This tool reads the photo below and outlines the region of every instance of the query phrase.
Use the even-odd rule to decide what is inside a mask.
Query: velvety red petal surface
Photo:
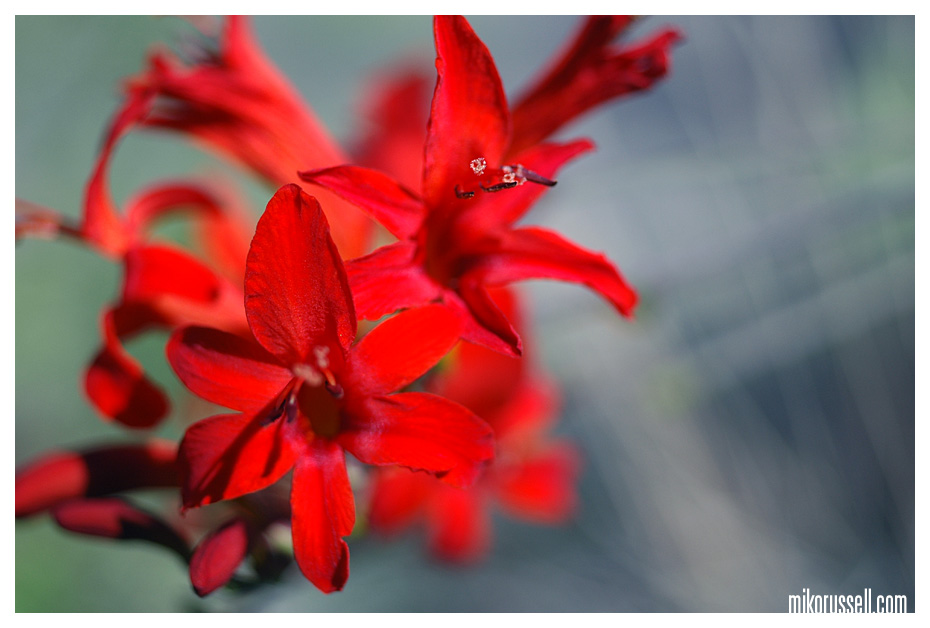
[[[389,176],[376,170],[356,166],[345,165],[329,168],[302,172],[298,174],[303,181],[318,185],[330,190],[349,202],[365,211],[399,239],[409,239],[416,233],[426,213],[426,209],[421,200],[400,185]]]
[[[182,502],[186,509],[240,496],[267,487],[282,477],[294,465],[295,453],[282,432],[285,421],[278,420],[268,424],[244,414],[215,416],[198,422],[188,429],[181,443],[178,457],[182,480]]]
[[[349,574],[349,553],[347,543],[341,538],[350,535],[355,523],[354,499],[345,464],[345,454],[339,445],[318,437],[306,445],[296,465],[291,491],[292,529],[295,557],[302,572],[315,586],[325,593],[341,590],[345,584]]]
[[[46,454],[26,464],[16,471],[15,484],[15,517],[27,517],[46,510],[65,500],[78,497],[97,497],[132,489],[178,486],[178,474],[176,464],[177,445],[168,441],[153,441],[143,445],[122,445],[106,447],[80,452],[57,452]]]
[[[157,424],[167,414],[168,402],[161,389],[150,381],[139,364],[123,347],[117,332],[115,311],[107,311],[104,316],[104,346],[95,357],[85,374],[84,385],[86,394],[94,406],[106,417],[131,428],[148,428]]]
[[[445,290],[427,275],[420,264],[415,262],[417,248],[415,243],[405,241],[381,247],[369,255],[347,262],[346,267],[358,317],[367,320],[375,320],[401,309],[425,305],[440,298]]]
[[[330,237],[328,225],[317,201],[302,191],[297,185],[289,184],[280,188],[269,202],[258,224],[247,259],[245,283],[245,305],[249,324],[258,342],[287,366],[305,362],[318,346],[347,349],[355,339],[356,329],[355,313],[343,263]]]
[[[455,197],[456,184],[479,181],[469,165],[474,159],[484,158],[489,166],[497,167],[509,142],[510,122],[506,98],[495,64],[487,48],[475,34],[468,22],[462,16],[435,16],[434,23],[438,78],[430,113],[423,182],[423,199],[430,208],[438,208],[446,202],[460,208],[462,201]]]
[[[189,568],[191,583],[197,595],[203,597],[223,586],[231,579],[238,567],[246,557],[249,547],[248,525],[242,518],[236,518],[209,533],[198,543],[191,557]]]
[[[170,338],[166,348],[167,357],[173,369],[184,384],[197,395],[211,402],[249,414],[256,414],[283,390],[293,377],[290,371],[282,367],[273,356],[266,351],[252,339],[245,339],[222,331],[200,327],[188,327],[176,331]]]
[[[427,471],[455,486],[468,486],[477,478],[485,464],[493,457],[494,452],[492,432],[486,423],[462,406],[434,395],[423,393],[402,393],[369,400],[365,408],[344,416],[338,442],[365,464],[384,465],[396,465]]]
[[[470,562],[481,558],[490,548],[492,532],[492,527],[482,495],[476,490],[458,490],[446,487],[439,487],[446,489],[436,491],[432,498],[427,517],[429,544],[430,550],[436,555],[446,560],[457,562]]]
[[[488,284],[504,284],[523,279],[547,278],[582,284],[596,291],[606,299],[624,316],[631,316],[637,301],[637,295],[619,273],[615,266],[603,255],[588,251],[566,240],[554,232],[539,228],[524,228],[514,230],[502,235],[499,252],[484,258],[474,272],[483,277]]]
[[[529,521],[554,524],[564,522],[573,512],[577,502],[576,483],[580,465],[578,452],[568,443],[558,443],[519,464],[496,469],[495,480],[495,493],[500,504],[510,515]]]
[[[390,535],[398,533],[413,523],[422,512],[428,498],[439,484],[435,478],[422,472],[415,472],[405,469],[382,468],[377,470],[372,474],[369,492],[370,496],[368,514],[368,524],[381,534]]]
[[[189,553],[188,544],[179,533],[160,518],[130,504],[120,498],[98,498],[96,499],[78,499],[65,502],[55,507],[52,512],[55,521],[64,529],[81,534],[125,540],[142,540],[163,546],[177,553],[186,561]]]
[[[403,312],[381,323],[370,332],[351,350],[349,363],[355,387],[375,395],[388,394],[407,386],[439,362],[458,341],[461,329],[459,317],[442,305],[432,305]]]

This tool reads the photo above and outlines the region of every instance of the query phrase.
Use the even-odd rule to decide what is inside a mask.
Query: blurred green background
[[[788,593],[905,593],[914,607],[914,19],[910,17],[664,17],[643,19],[633,30],[640,37],[666,23],[682,29],[687,39],[675,50],[672,75],[651,92],[603,108],[560,135],[592,137],[599,149],[565,169],[558,185],[527,218],[612,257],[644,299],[634,324],[617,319],[599,299],[579,287],[550,283],[530,284],[542,359],[563,384],[565,404],[560,432],[576,440],[586,455],[579,513],[565,528],[534,528],[500,519],[495,551],[487,563],[465,570],[432,563],[415,534],[389,544],[365,537],[351,540],[352,576],[344,593],[323,597],[292,568],[284,584],[240,596],[223,590],[202,601],[191,592],[183,564],[157,548],[72,536],[42,518],[16,523],[16,611],[326,610],[393,611],[785,611]],[[193,36],[191,27],[175,17],[16,17],[16,196],[76,216],[104,126],[117,104],[117,81],[138,71],[150,46]],[[119,268],[70,242],[26,241],[16,249],[16,461],[18,465],[45,450],[127,438],[119,429],[102,424],[81,396],[81,373],[98,346],[98,313],[118,292]],[[397,56],[433,65],[429,17],[268,17],[254,20],[259,40],[336,136],[349,142],[359,136],[358,114],[366,80]],[[156,178],[191,173],[230,172],[248,195],[257,214],[271,194],[261,184],[172,136],[136,133],[120,145],[110,178],[117,201]],[[572,17],[475,17],[471,24],[492,51],[510,96],[526,84],[578,24]],[[185,397],[162,357],[164,336],[153,335],[130,347],[177,400]],[[176,437],[182,427],[171,420],[158,433]]]

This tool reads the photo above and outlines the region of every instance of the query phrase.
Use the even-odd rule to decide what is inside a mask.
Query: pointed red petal
[[[413,523],[422,510],[428,498],[439,485],[435,478],[425,474],[397,468],[379,468],[374,470],[369,492],[370,496],[368,515],[368,522],[372,529],[386,535],[396,534]]]
[[[372,394],[388,394],[407,386],[435,365],[458,341],[461,329],[459,317],[443,305],[432,305],[403,312],[377,326],[370,332],[351,350],[350,361],[352,376],[358,387]]]
[[[223,406],[250,414],[256,414],[281,392],[293,377],[290,371],[284,368],[254,340],[247,340],[222,331],[199,327],[188,327],[176,331],[171,337],[166,348],[168,360],[182,382],[194,393],[207,400]]]
[[[543,523],[561,523],[568,519],[574,511],[577,502],[576,485],[580,465],[579,456],[575,448],[566,443],[558,443],[522,463],[495,468],[495,490],[500,503],[511,515],[525,520]]]
[[[471,562],[479,559],[490,549],[492,532],[490,519],[483,499],[478,489],[460,490],[440,486],[446,490],[436,490],[428,512],[428,522],[429,544],[431,551],[440,558],[455,562]]]
[[[500,250],[485,257],[474,272],[482,277],[484,282],[491,285],[505,284],[522,279],[547,278],[583,284],[599,293],[613,305],[622,315],[630,317],[637,302],[637,295],[619,273],[615,266],[603,255],[588,251],[566,240],[554,232],[539,228],[524,228],[510,231],[501,237]]]
[[[402,393],[389,396],[370,399],[364,408],[343,415],[339,442],[362,462],[377,465],[397,465],[430,472],[455,486],[467,486],[474,482],[484,466],[493,456],[493,435],[487,424],[464,407],[437,396],[424,393]]]
[[[466,406],[487,421],[492,422],[489,416],[508,401],[525,376],[526,356],[519,358],[503,354],[473,343],[462,343],[455,348],[446,368],[441,369],[429,382],[429,391]],[[492,292],[492,298],[516,330],[521,328],[521,314],[516,296],[512,289],[498,288]]]
[[[594,107],[610,99],[647,89],[668,73],[670,47],[682,37],[674,29],[663,29],[642,44],[616,49],[610,47],[611,41],[632,22],[631,16],[591,16],[587,21],[565,53],[553,63],[553,69],[536,83],[513,109],[513,140],[509,152],[511,156],[547,138],[564,125]]]
[[[346,268],[358,317],[367,320],[375,320],[401,309],[425,305],[440,298],[444,289],[427,275],[419,264],[415,263],[416,244],[404,241],[381,247],[369,255],[347,262]]]
[[[93,172],[85,190],[82,225],[81,230],[87,240],[97,245],[103,253],[113,256],[119,256],[127,250],[135,236],[124,222],[110,196],[108,178],[109,162],[117,143],[128,130],[147,116],[151,108],[153,95],[145,92],[138,92],[131,95],[118,112],[109,127],[103,148],[99,155]]]
[[[157,424],[168,411],[168,401],[161,389],[150,381],[139,364],[122,346],[117,327],[121,308],[105,312],[103,323],[104,333],[104,346],[93,360],[85,375],[85,391],[92,404],[106,417],[131,428],[148,428]]]
[[[119,498],[98,498],[96,499],[78,499],[65,502],[55,507],[52,514],[58,524],[64,529],[81,534],[125,540],[143,540],[163,546],[177,553],[186,561],[189,551],[187,543],[178,532],[160,518],[130,504]]]
[[[143,445],[122,445],[95,449],[82,452],[59,452],[46,454],[17,470],[15,481],[15,514],[17,518],[30,516],[50,508],[67,499],[79,497],[97,497],[132,489],[179,486],[176,464],[177,445],[168,441],[153,441]]]
[[[292,530],[295,558],[303,574],[319,589],[325,593],[341,590],[349,575],[349,553],[347,543],[341,538],[351,534],[355,521],[354,499],[345,464],[345,456],[341,447],[324,439],[317,438],[307,445],[297,462],[294,474],[291,495],[292,517]]]
[[[330,237],[328,224],[317,201],[302,191],[297,185],[289,184],[279,189],[270,201],[258,224],[247,259],[245,285],[245,305],[249,324],[258,342],[287,366],[304,362],[312,355],[314,347],[325,346],[346,350],[355,339],[356,329],[355,313],[343,263]]]
[[[432,102],[425,156],[423,197],[428,207],[436,208],[446,203],[461,205],[455,194],[455,186],[465,181],[478,181],[469,163],[480,157],[494,168],[499,164],[509,141],[510,119],[503,88],[491,54],[462,16],[435,16],[434,23],[438,79]]]
[[[463,321],[462,339],[468,342],[475,343],[506,355],[517,357],[522,356],[522,341],[510,322],[493,301],[481,281],[477,281],[474,277],[465,277],[460,280],[458,291],[460,299],[446,298],[446,303],[459,311]]]
[[[298,173],[302,180],[318,185],[330,190],[349,202],[367,212],[397,238],[403,240],[412,238],[419,228],[426,213],[426,209],[421,200],[387,175],[376,170],[348,165],[308,171]]]
[[[247,522],[241,518],[236,518],[207,534],[197,545],[191,557],[189,568],[190,579],[197,596],[203,597],[225,585],[231,578],[248,553],[249,545],[249,534]]]
[[[182,501],[185,508],[195,507],[226,499],[231,499],[267,487],[282,477],[294,464],[295,454],[282,431],[285,421],[279,420],[264,425],[262,419],[240,414],[215,416],[198,422],[188,429],[181,443],[178,457],[182,480]]]

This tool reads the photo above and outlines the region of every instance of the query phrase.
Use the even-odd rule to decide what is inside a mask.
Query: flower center
[[[478,179],[477,186],[480,190],[491,193],[520,186],[528,181],[550,187],[554,186],[557,182],[549,179],[527,169],[521,164],[504,165],[498,168],[488,168],[485,157],[478,157],[470,161],[469,166],[474,175]],[[456,185],[455,190],[456,197],[460,199],[466,199],[475,197],[474,180],[470,185]]]

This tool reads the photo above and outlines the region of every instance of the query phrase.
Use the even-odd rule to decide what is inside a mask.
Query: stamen
[[[307,364],[297,364],[292,369],[293,374],[312,386],[317,386],[323,383],[324,379],[322,374],[318,370]]]
[[[328,346],[319,346],[314,348],[314,354],[316,358],[318,366],[320,370],[326,370],[329,366],[329,360],[328,356],[330,350]]]
[[[509,189],[517,186],[519,184],[515,181],[511,181],[509,182],[505,182],[486,187],[482,184],[478,185],[486,192],[497,192],[505,189]]]
[[[457,198],[462,199],[466,199],[471,198],[475,196],[475,192],[471,191],[461,191],[460,186],[456,185],[455,190],[455,194]]]
[[[526,170],[521,168],[523,176],[529,181],[549,187],[554,187],[557,183],[557,181],[546,178],[530,170]]]
[[[475,159],[470,162],[470,166],[475,175],[480,176],[484,171],[486,167],[486,161],[484,157],[480,157]]]

